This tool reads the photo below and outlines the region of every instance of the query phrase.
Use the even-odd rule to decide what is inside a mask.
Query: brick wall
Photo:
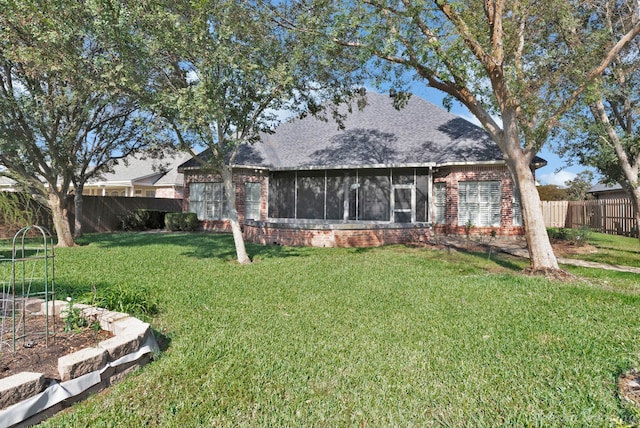
[[[260,219],[265,221],[267,217],[268,195],[268,172],[261,170],[252,170],[238,170],[234,171],[233,182],[235,186],[236,207],[241,225],[244,221],[245,209],[245,198],[246,192],[245,183],[261,183],[261,196]],[[223,182],[222,178],[220,174],[193,174],[185,173],[185,210],[188,210],[189,196],[189,184],[192,182]],[[203,230],[212,231],[227,232],[231,231],[230,225],[228,221],[217,221],[207,220],[202,222],[202,226]]]
[[[466,167],[459,166],[439,169],[434,175],[434,183],[442,182],[446,183],[446,223],[432,226],[434,233],[443,234],[455,234],[464,235],[466,231],[464,225],[458,225],[458,183],[462,181],[500,181],[502,197],[501,204],[501,222],[500,227],[472,227],[471,235],[489,234],[495,229],[498,236],[515,236],[524,234],[523,226],[513,226],[513,180],[506,166],[488,166]]]
[[[464,226],[458,225],[458,182],[463,181],[500,181],[502,192],[501,215],[501,228],[485,227],[473,227],[471,235],[489,235],[494,228],[499,236],[515,236],[524,234],[523,227],[512,225],[513,182],[506,167],[494,166],[486,167],[454,167],[442,168],[434,173],[434,182],[445,182],[447,190],[446,213],[446,224],[434,225],[432,230],[427,224],[406,225],[390,224],[340,224],[291,222],[273,223],[268,222],[268,172],[263,170],[242,170],[234,172],[236,206],[246,241],[266,245],[270,244],[298,246],[341,247],[364,247],[394,244],[419,243],[429,239],[432,234],[453,234],[464,235],[466,231]],[[261,196],[260,221],[244,220],[245,182],[261,182]],[[219,174],[185,174],[185,209],[188,208],[188,190],[190,182],[223,182]],[[229,221],[202,221],[202,229],[207,231],[222,232],[231,232]]]
[[[164,187],[160,188],[156,188],[155,193],[155,198],[180,199],[184,199],[186,193],[184,187]]]
[[[276,223],[252,221],[247,221],[244,226],[244,236],[247,241],[265,245],[307,246],[324,247],[368,247],[395,244],[402,244],[419,243],[427,241],[430,236],[430,228],[425,224],[414,225],[380,224],[332,224]]]

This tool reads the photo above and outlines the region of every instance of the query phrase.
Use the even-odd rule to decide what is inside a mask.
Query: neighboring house
[[[621,185],[617,183],[614,185],[609,185],[601,183],[597,183],[597,184],[590,188],[587,193],[593,195],[594,199],[618,199],[629,198],[629,194],[623,189]]]
[[[83,195],[108,196],[143,197],[179,199],[184,199],[184,178],[182,173],[178,172],[178,166],[192,157],[188,154],[181,153],[173,155],[168,155],[158,160],[144,154],[138,154],[130,157],[126,160],[118,160],[112,171],[104,174],[98,179],[91,180],[85,184]]]
[[[472,234],[522,235],[523,231],[519,201],[501,151],[485,131],[467,121],[415,96],[400,110],[395,109],[389,96],[368,92],[367,106],[348,115],[341,130],[334,121],[322,121],[311,116],[282,124],[271,134],[264,134],[260,143],[242,147],[234,165],[234,180],[238,211],[247,241],[268,244],[328,246],[366,246],[424,241],[436,234],[466,234],[470,225]],[[198,214],[205,230],[229,230],[226,214],[226,205],[221,176],[202,172],[193,158],[178,169],[185,174],[189,210]],[[543,166],[547,162],[537,157],[533,169]],[[206,158],[206,151],[199,156]]]

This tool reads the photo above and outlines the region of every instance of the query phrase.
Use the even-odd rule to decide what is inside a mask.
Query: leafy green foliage
[[[50,214],[45,207],[38,203],[26,193],[18,192],[0,192],[0,235],[10,239],[17,231],[26,226],[36,224],[42,225],[48,227],[50,223]]]
[[[587,226],[583,226],[577,229],[563,228],[548,228],[547,232],[549,236],[552,241],[569,241],[579,246],[582,246],[588,244],[592,232]]]
[[[96,2],[50,1],[45,5],[38,1],[0,1],[0,87],[0,165],[6,168],[3,173],[37,194],[41,201],[48,204],[53,213],[53,219],[60,245],[74,245],[64,205],[71,186],[80,191],[86,181],[108,169],[116,156],[124,156],[151,143],[144,134],[152,118],[149,113],[141,114],[138,102],[116,87],[110,78],[111,70],[117,69],[116,56],[102,41],[94,20]]]
[[[154,299],[150,297],[148,291],[143,287],[131,287],[118,285],[114,285],[98,293],[95,305],[106,309],[130,314],[137,317],[146,318],[156,315],[159,310],[158,304]]]
[[[565,157],[568,164],[578,163],[595,168],[602,177],[602,181],[606,184],[620,183],[629,194],[634,204],[636,212],[636,222],[640,222],[640,118],[637,106],[640,99],[637,89],[640,81],[638,48],[640,48],[640,41],[636,36],[616,56],[603,75],[591,85],[585,95],[570,113],[563,128],[562,143],[558,145],[558,152]],[[638,25],[638,20],[636,15],[633,19],[615,19],[609,22],[607,38],[611,44],[621,35]],[[607,14],[606,10],[602,9],[598,13]],[[618,5],[625,10],[627,6]]]
[[[166,228],[171,231],[192,231],[196,230],[199,225],[199,221],[196,214],[197,213],[188,212],[186,213],[167,213],[165,216],[165,220]]]
[[[80,308],[74,307],[72,298],[68,296],[67,301],[67,307],[63,310],[64,322],[64,331],[67,332],[76,331],[84,327],[87,327],[89,324],[88,320],[82,316],[82,312]]]
[[[354,96],[353,81],[348,73],[339,74],[333,70],[338,65],[328,57],[318,57],[303,37],[291,33],[276,22],[276,17],[287,12],[288,2],[272,3],[207,0],[198,2],[184,1],[144,1],[123,2],[102,15],[98,25],[108,34],[108,38],[124,61],[121,75],[125,85],[152,111],[158,115],[181,149],[197,151],[205,147],[206,151],[196,158],[204,170],[221,174],[223,182],[230,189],[233,165],[241,145],[256,143],[261,132],[271,132],[282,114],[292,116],[322,112],[326,101],[336,104]],[[238,259],[241,263],[248,262],[235,206],[235,193],[229,191],[229,220],[236,236]]]
[[[538,191],[541,201],[558,201],[567,200],[566,190],[556,185],[541,185],[536,187]]]
[[[593,198],[588,192],[593,184],[593,173],[587,169],[579,173],[571,180],[565,182],[567,199],[574,201],[588,200]]]
[[[301,18],[301,31],[313,31],[352,49],[377,76],[378,85],[405,88],[414,80],[446,93],[445,106],[454,98],[469,109],[499,146],[519,188],[527,232],[532,268],[545,270],[558,268],[549,243],[544,237],[544,226],[533,175],[529,168],[537,152],[544,146],[563,116],[613,59],[611,46],[621,38],[625,31],[611,35],[609,29],[610,13],[622,21],[635,24],[628,35],[633,36],[640,31],[631,2],[606,0],[606,7],[600,2],[583,2],[548,0],[466,2],[445,0],[389,2],[332,2],[309,0],[302,3],[315,13],[310,18]]]

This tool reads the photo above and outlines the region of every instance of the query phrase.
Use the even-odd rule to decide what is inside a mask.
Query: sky
[[[556,154],[552,150],[551,144],[547,143],[537,155],[546,160],[548,165],[536,170],[536,178],[539,183],[543,185],[557,185],[565,188],[565,182],[571,180],[580,172],[588,168],[581,165],[566,166],[564,161]],[[442,92],[421,84],[416,84],[409,89],[413,95],[418,96],[442,108],[442,100],[444,96]],[[451,112],[479,126],[481,126],[478,120],[462,105],[456,102],[453,105]]]

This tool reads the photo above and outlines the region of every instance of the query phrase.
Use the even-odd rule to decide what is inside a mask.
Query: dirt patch
[[[25,325],[27,334],[25,339],[19,339],[16,343],[16,351],[12,353],[12,331],[6,332],[2,338],[2,347],[0,351],[0,379],[25,371],[31,372],[42,373],[49,379],[61,380],[58,371],[58,358],[88,347],[95,347],[99,342],[114,336],[111,332],[103,330],[95,330],[88,327],[68,332],[64,332],[64,320],[56,319],[54,331],[52,317],[49,318],[49,337],[47,346],[43,332],[45,331],[45,316],[28,316]],[[5,320],[5,330],[11,330],[11,320]]]
[[[632,370],[619,378],[618,385],[619,390],[622,397],[627,401],[635,405],[640,407],[640,373],[636,370]]]
[[[558,241],[552,243],[553,250],[556,255],[557,256],[575,254],[590,254],[595,253],[598,251],[596,247],[592,245],[588,244],[578,244],[572,241]]]

